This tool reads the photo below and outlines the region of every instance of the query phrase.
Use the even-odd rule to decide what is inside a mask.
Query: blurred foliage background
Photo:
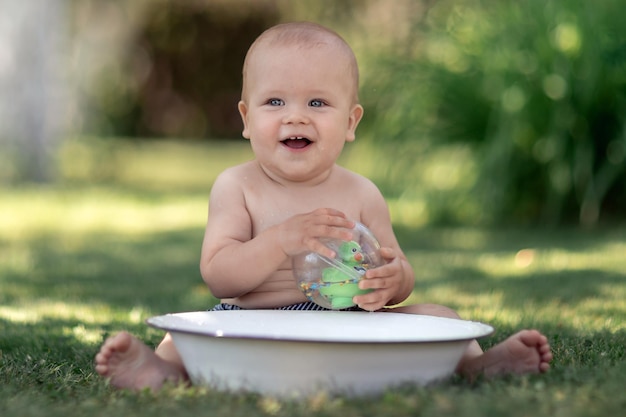
[[[619,1],[603,0],[592,4],[583,0],[553,1],[494,2],[492,1],[435,1],[419,16],[414,15],[408,36],[394,47],[372,51],[376,68],[369,71],[364,90],[365,102],[374,115],[368,119],[372,139],[384,147],[391,143],[399,161],[384,178],[400,185],[396,193],[420,193],[424,175],[411,175],[423,171],[424,163],[416,165],[412,155],[445,152],[451,156],[462,154],[464,163],[431,175],[439,178],[441,193],[449,195],[438,209],[439,220],[539,222],[546,224],[578,222],[584,225],[597,224],[601,213],[607,218],[620,217],[625,208],[626,185],[624,168],[626,144],[626,30],[623,24],[625,10]],[[404,148],[410,141],[412,153]],[[430,201],[435,196],[423,196]]]
[[[622,22],[626,14],[622,0],[493,2],[484,0],[138,0],[131,2],[103,0],[51,0],[44,4],[64,13],[43,13],[22,23],[38,29],[56,15],[58,38],[40,30],[38,37],[0,35],[0,79],[5,107],[3,124],[43,125],[48,135],[1,128],[0,181],[9,184],[60,179],[59,169],[28,169],[56,159],[60,149],[95,136],[110,149],[125,140],[143,141],[164,138],[198,142],[240,138],[241,123],[235,106],[239,98],[241,66],[248,46],[266,27],[288,20],[313,20],[337,30],[354,48],[362,70],[361,99],[366,111],[357,143],[346,150],[355,158],[364,158],[359,171],[372,178],[395,204],[420,213],[415,223],[481,225],[592,225],[623,220],[626,205],[626,27]],[[8,97],[9,85],[38,85],[59,85],[44,111],[22,111],[23,119],[5,116],[18,91]],[[21,46],[39,45],[40,54],[53,56],[47,72],[24,74],[36,61],[21,58],[25,65],[7,66],[7,58]],[[2,0],[4,10],[21,11],[17,1]],[[17,40],[13,49],[5,39]],[[28,139],[39,134],[38,142]]]

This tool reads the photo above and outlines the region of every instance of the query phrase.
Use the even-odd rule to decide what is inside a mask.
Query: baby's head
[[[254,42],[249,49],[244,62],[243,71],[242,100],[246,101],[250,81],[248,75],[251,67],[257,59],[272,59],[272,52],[273,48],[293,47],[302,50],[304,55],[308,49],[330,48],[341,58],[334,65],[339,66],[345,66],[347,80],[351,85],[353,105],[358,103],[358,94],[359,72],[356,58],[352,50],[342,37],[335,32],[318,24],[307,22],[296,22],[277,25],[263,32]]]
[[[242,98],[238,105],[244,126],[242,136],[250,140],[255,158],[266,173],[275,181],[302,182],[318,182],[328,177],[346,142],[355,141],[355,132],[363,113],[363,109],[358,102],[358,73],[355,56],[349,46],[335,33],[321,26],[310,23],[290,23],[276,26],[263,33],[252,45],[244,61]]]

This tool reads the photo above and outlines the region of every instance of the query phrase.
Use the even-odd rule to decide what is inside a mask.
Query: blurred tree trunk
[[[66,117],[65,107],[66,101],[63,96],[63,82],[61,78],[65,24],[66,0],[0,0],[0,88],[0,182],[19,182],[23,181],[46,182],[54,179],[54,156],[62,134],[61,130]]]

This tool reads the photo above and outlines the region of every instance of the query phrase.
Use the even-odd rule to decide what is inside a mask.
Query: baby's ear
[[[243,125],[243,127],[242,136],[247,139],[250,139],[250,134],[247,121],[247,115],[248,109],[246,104],[242,99],[238,104],[238,109],[242,119]]]
[[[349,117],[348,128],[346,134],[346,141],[351,142],[355,140],[356,134],[356,129],[363,115],[364,109],[360,104],[356,104],[350,112]]]

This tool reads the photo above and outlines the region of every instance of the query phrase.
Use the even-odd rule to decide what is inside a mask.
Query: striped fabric
[[[331,311],[328,309],[320,306],[310,301],[279,307],[274,308],[274,310],[297,310],[320,311]],[[222,311],[245,310],[238,306],[230,304],[224,303],[220,303],[213,307],[210,311]],[[364,311],[357,306],[354,306],[341,311]]]

